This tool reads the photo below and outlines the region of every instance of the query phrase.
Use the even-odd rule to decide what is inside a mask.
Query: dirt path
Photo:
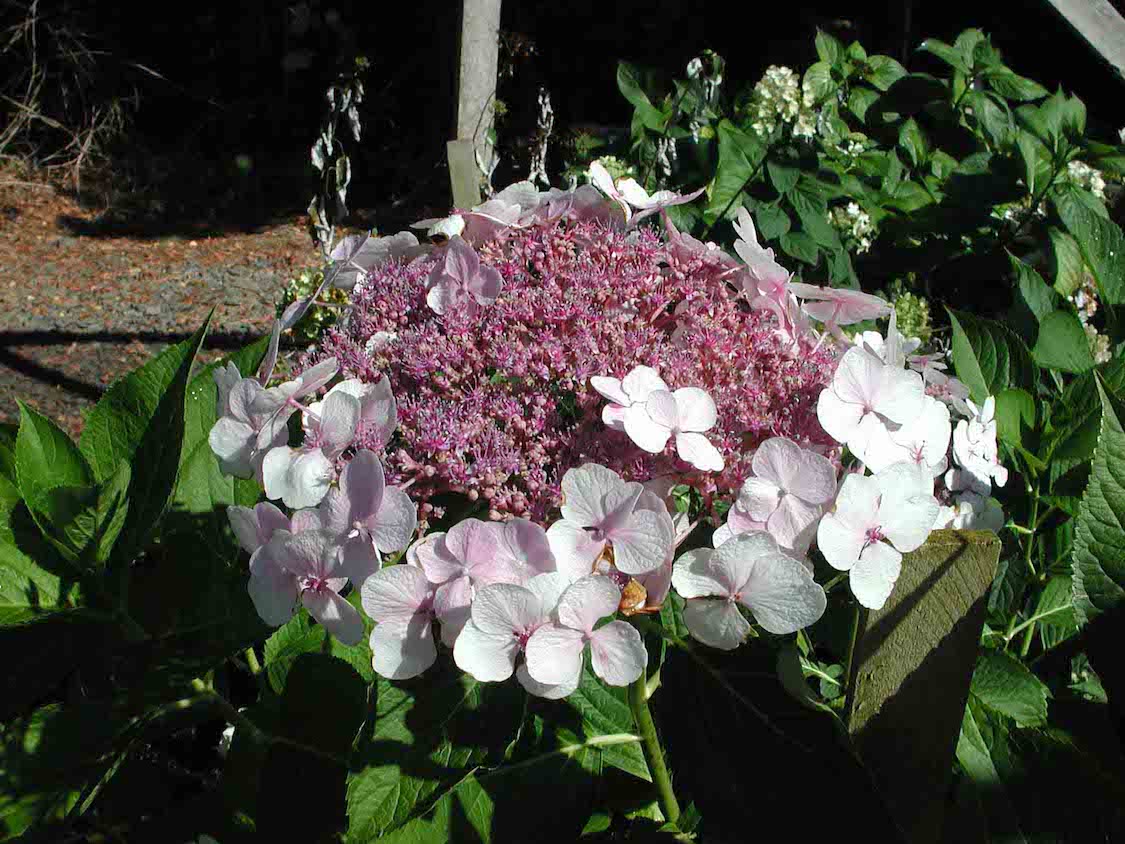
[[[217,309],[207,347],[215,355],[238,346],[267,329],[284,284],[292,275],[315,262],[315,254],[299,222],[268,226],[252,233],[191,230],[161,237],[111,233],[98,228],[95,216],[66,197],[49,190],[0,185],[0,422],[18,421],[17,397],[54,419],[74,434],[81,430],[83,413],[112,381],[197,328],[213,305]]]

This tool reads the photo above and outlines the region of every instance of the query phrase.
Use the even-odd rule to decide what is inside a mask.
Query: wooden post
[[[894,819],[912,844],[943,841],[941,827],[955,749],[977,655],[986,609],[986,595],[997,568],[1000,546],[998,537],[989,531],[934,531],[925,545],[904,557],[901,576],[885,606],[861,619],[853,655],[847,709],[848,730],[863,761],[870,771]]]
[[[1120,81],[1125,79],[1125,21],[1108,0],[1047,0],[1050,4],[1112,69]]]
[[[453,142],[470,141],[473,154],[471,158],[476,175],[470,191],[463,175],[464,148],[448,147],[454,207],[469,208],[480,203],[481,170],[491,168],[494,151],[488,136],[493,127],[496,84],[498,68],[498,46],[501,0],[463,0],[458,67],[458,96],[455,123],[457,133]],[[458,174],[454,173],[454,157],[458,160]]]

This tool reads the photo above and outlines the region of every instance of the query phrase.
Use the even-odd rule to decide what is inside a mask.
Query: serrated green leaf
[[[1002,323],[947,309],[953,326],[952,354],[957,376],[969,387],[974,401],[983,402],[986,398],[1010,387],[1023,389],[1031,393],[1035,392],[1038,375],[1037,368],[1022,340]]]
[[[1053,289],[1062,296],[1069,297],[1081,286],[1085,277],[1085,261],[1076,240],[1068,234],[1052,226],[1048,230],[1048,235],[1051,242],[1055,274]]]
[[[1022,441],[1022,429],[1034,430],[1036,421],[1035,400],[1027,391],[1017,388],[1010,388],[996,393],[995,415],[997,426],[997,435],[1001,441],[1014,445],[1020,445]]]
[[[885,91],[895,82],[907,74],[906,69],[896,60],[886,55],[874,55],[867,59],[862,76],[879,91]]]
[[[779,244],[783,252],[788,255],[811,265],[817,262],[819,251],[815,241],[808,233],[802,231],[798,232],[791,231],[783,235],[779,240]]]
[[[1074,238],[1097,283],[1102,303],[1110,305],[1125,304],[1125,236],[1118,225],[1111,220],[1101,217],[1080,203],[1072,202],[1055,202],[1056,208],[1066,228]]]
[[[288,674],[298,658],[305,653],[328,653],[348,663],[369,683],[375,678],[371,663],[371,653],[366,634],[359,644],[352,646],[344,645],[331,636],[302,609],[288,622],[273,633],[266,641],[264,652],[264,668],[271,687],[279,694],[284,691]],[[371,623],[364,615],[365,633],[369,632]],[[358,598],[352,597],[352,604],[357,603]]]
[[[1018,660],[1002,651],[992,651],[980,656],[974,672],[970,688],[971,693],[986,708],[1013,719],[1021,726],[1036,726],[1046,722],[1048,690],[1045,685]]]
[[[805,72],[802,84],[803,90],[808,91],[815,101],[819,102],[827,98],[836,90],[837,86],[831,74],[832,67],[829,62],[819,61],[810,66]]]
[[[966,74],[970,73],[969,64],[959,50],[948,44],[938,39],[928,38],[919,45],[918,51],[927,52],[937,57],[953,68]]]
[[[617,70],[617,82],[619,91],[634,107],[634,120],[639,121],[645,128],[657,132],[663,132],[665,125],[665,116],[652,103],[640,84],[637,70],[634,66],[624,62],[619,62]]]
[[[481,683],[456,668],[449,659],[439,661],[423,676],[407,682],[394,682],[379,678],[372,694],[374,707],[358,741],[347,786],[348,842],[368,842],[397,829],[423,813],[481,764],[499,762],[516,732],[523,715],[525,693],[516,683]]]
[[[983,78],[992,89],[1005,98],[1021,101],[1029,101],[1047,97],[1049,93],[1044,87],[1030,79],[1020,76],[1008,68],[1002,66],[991,68],[983,73]]]
[[[1095,363],[1084,328],[1076,315],[1070,311],[1056,310],[1046,316],[1040,324],[1037,342],[1032,350],[1032,356],[1040,366],[1065,372],[1077,374],[1093,369]]]
[[[772,204],[758,205],[754,213],[754,219],[759,235],[763,241],[775,240],[790,230],[791,224],[788,214],[779,206]]]
[[[739,197],[755,175],[765,156],[766,147],[757,136],[744,131],[725,119],[718,123],[717,131],[719,142],[719,159],[704,218],[710,223],[717,221],[721,216],[734,214],[739,206]]]
[[[845,55],[845,49],[839,40],[832,35],[818,28],[815,38],[815,48],[820,60],[836,67],[841,67]]]
[[[1125,601],[1125,431],[1121,425],[1125,415],[1125,403],[1109,392],[1099,378],[1096,385],[1102,408],[1099,438],[1094,454],[1089,484],[1083,497],[1074,540],[1073,569],[1074,602],[1081,619],[1090,620]]]
[[[771,181],[778,193],[785,194],[792,190],[797,183],[801,175],[799,167],[772,159],[767,161],[766,168]]]
[[[82,570],[102,567],[107,562],[128,515],[129,503],[127,495],[131,472],[129,465],[121,462],[117,471],[99,484],[79,487],[69,486],[55,487],[28,501],[29,508],[36,517],[45,536],[66,559]]]
[[[19,401],[20,425],[15,445],[15,460],[18,485],[23,499],[38,500],[49,489],[62,486],[81,487],[90,485],[94,479],[90,468],[79,450],[65,433],[49,419]]]
[[[1038,337],[1040,322],[1057,308],[1059,297],[1045,282],[1035,269],[1009,254],[1011,265],[1016,277],[1016,285],[1015,298],[1010,316],[1010,321],[1019,334],[1030,344],[1034,344]]]
[[[922,166],[928,157],[929,149],[929,144],[920,126],[913,118],[909,118],[900,127],[898,139],[898,146],[906,153],[907,157],[916,168]]]
[[[1071,574],[1054,576],[1048,581],[1041,594],[1033,615],[1037,620],[1038,628],[1044,650],[1049,650],[1076,633],[1078,626],[1073,606],[1073,591]]]

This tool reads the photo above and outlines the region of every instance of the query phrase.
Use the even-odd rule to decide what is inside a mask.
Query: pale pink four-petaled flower
[[[536,682],[550,686],[577,686],[582,669],[584,649],[589,645],[593,672],[610,685],[621,686],[630,684],[643,674],[647,661],[647,651],[638,630],[626,622],[619,620],[594,628],[601,619],[616,613],[622,592],[611,578],[600,575],[588,575],[572,583],[560,597],[555,612],[555,621],[538,627],[526,642],[525,656],[528,673]]]
[[[939,505],[933,494],[933,477],[915,464],[903,462],[892,465],[873,477],[854,473],[846,477],[838,493],[834,510],[823,517],[818,526],[817,544],[826,561],[836,569],[849,572],[849,584],[859,603],[868,608],[877,609],[882,607],[893,589],[901,570],[902,554],[922,546],[933,528],[939,512]]]
[[[752,520],[763,524],[780,545],[802,554],[806,552],[815,534],[816,526],[827,504],[831,502],[836,493],[836,472],[831,462],[822,455],[801,447],[786,438],[775,437],[765,441],[756,451],[752,460],[753,475],[744,482],[737,501],[738,509]]]
[[[566,697],[577,687],[577,675],[572,681],[555,685],[540,683],[530,676],[525,661],[516,666],[531,637],[540,627],[551,622],[560,598],[571,582],[562,572],[549,572],[532,577],[525,585],[509,584],[494,584],[482,588],[475,597],[470,619],[458,637],[454,649],[454,661],[463,670],[482,682],[499,682],[507,679],[515,673],[520,684],[529,692],[537,696],[551,699]]]
[[[588,173],[591,182],[618,205],[624,216],[624,220],[627,225],[635,225],[649,216],[657,213],[666,208],[691,202],[703,193],[703,188],[688,194],[681,195],[669,190],[663,190],[650,194],[633,179],[619,179],[615,184],[609,172],[597,161],[590,165]]]
[[[662,566],[674,546],[675,530],[668,509],[661,499],[638,483],[623,481],[616,472],[596,464],[585,464],[579,468],[568,470],[563,477],[561,519],[548,528],[547,537],[559,569],[575,580],[593,571],[595,565],[609,549],[616,568],[627,575],[640,575]]]
[[[495,301],[502,290],[502,277],[496,269],[481,264],[480,259],[473,247],[459,236],[454,236],[444,248],[427,281],[427,303],[432,310],[441,315],[454,311],[459,311],[472,315],[482,307]]]
[[[676,562],[672,577],[673,585],[686,602],[684,620],[692,636],[707,645],[725,650],[735,649],[749,635],[750,625],[739,611],[739,604],[749,609],[763,629],[776,634],[792,633],[817,621],[826,609],[826,595],[808,569],[781,550],[772,536],[763,531],[752,531],[733,538],[714,549],[701,548],[683,554]]]

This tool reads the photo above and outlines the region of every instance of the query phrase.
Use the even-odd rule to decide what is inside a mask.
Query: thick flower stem
[[[640,677],[629,686],[629,704],[633,714],[638,734],[642,739],[641,746],[654,784],[657,790],[659,804],[666,820],[673,824],[678,824],[681,812],[673,788],[669,771],[665,763],[663,750],[660,743],[656,727],[647,702],[647,682],[643,672]]]

